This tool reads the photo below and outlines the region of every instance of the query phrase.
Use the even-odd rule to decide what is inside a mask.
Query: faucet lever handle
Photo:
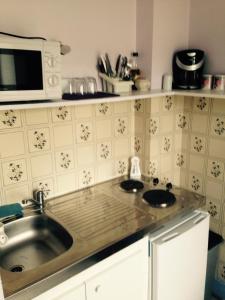
[[[35,191],[35,197],[34,197],[37,202],[39,203],[43,203],[44,201],[44,192],[42,190],[39,190]]]

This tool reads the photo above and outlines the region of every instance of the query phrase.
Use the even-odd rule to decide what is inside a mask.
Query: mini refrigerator
[[[149,235],[149,247],[150,251],[149,264],[149,271],[150,275],[149,284],[149,300],[203,300],[204,298],[207,258],[209,223],[209,213],[199,211],[195,211],[184,216],[179,217],[171,221],[162,228],[152,234]]]

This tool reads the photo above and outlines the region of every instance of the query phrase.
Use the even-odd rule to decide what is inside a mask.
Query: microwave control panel
[[[61,63],[60,44],[57,42],[45,42],[44,49],[44,55],[45,83],[46,95],[50,98],[61,98],[62,94],[61,85]]]

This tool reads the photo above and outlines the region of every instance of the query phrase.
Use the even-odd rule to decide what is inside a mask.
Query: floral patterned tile
[[[90,121],[82,121],[84,122],[77,123],[76,131],[77,133],[77,142],[80,143],[90,142],[92,141],[93,129],[92,122]]]
[[[132,139],[132,143],[133,147],[135,153],[138,154],[142,153],[143,149],[143,141],[142,137],[138,136],[136,136]]]
[[[71,120],[72,118],[71,113],[71,109],[70,107],[62,106],[57,108],[52,109],[52,118],[53,122],[72,121]]]
[[[73,169],[74,167],[74,160],[73,151],[72,149],[68,149],[66,150],[62,150],[55,153],[56,165],[56,170],[57,172],[61,172]]]
[[[158,165],[158,161],[154,159],[153,159],[149,161],[146,161],[145,169],[146,175],[151,176],[149,177],[154,177],[158,175],[159,167]]]
[[[159,125],[160,127],[160,124],[159,117],[151,117],[153,118],[148,118],[146,121],[146,134],[149,136],[154,136],[158,134],[160,130]]]
[[[194,192],[198,193],[202,193],[203,186],[202,185],[203,182],[202,177],[196,174],[190,174],[189,177],[189,189],[193,191]]]
[[[116,161],[115,164],[116,175],[124,175],[128,173],[128,160],[126,159],[120,159]]]
[[[161,153],[170,153],[172,149],[172,136],[163,136],[161,140]]]
[[[209,108],[209,99],[204,97],[199,97],[201,98],[195,98],[194,101],[194,105],[193,109],[194,111],[203,112],[208,112]]]
[[[110,103],[99,103],[101,104],[96,104],[95,108],[96,112],[96,116],[99,117],[106,117],[111,115],[112,113],[112,104]]]
[[[35,181],[33,184],[33,190],[39,190],[43,191],[45,199],[46,199],[50,198],[54,196],[54,182],[52,178],[45,178],[39,181]]]
[[[220,137],[224,137],[225,135],[225,117],[223,116],[214,116],[212,117],[211,132],[212,134],[217,136]]]
[[[137,113],[143,113],[144,111],[144,101],[142,100],[136,100],[132,102],[132,111],[136,112]]]
[[[176,129],[188,130],[187,129],[189,128],[189,124],[190,122],[189,121],[190,117],[189,119],[189,114],[187,113],[180,113],[176,115]]]
[[[186,166],[186,155],[187,154],[183,153],[178,152],[180,153],[175,153],[175,166],[179,168],[185,168]]]
[[[37,129],[33,129],[28,131],[28,140],[29,148],[30,152],[35,152],[49,150],[50,148],[50,138],[49,129],[47,128],[41,128]]]
[[[94,184],[95,179],[94,172],[94,168],[90,167],[86,167],[88,168],[85,168],[81,170],[80,169],[79,176],[79,187],[82,188],[89,186]]]
[[[6,111],[0,111],[0,129],[7,129],[21,127],[21,122],[20,111],[8,110],[4,110]]]
[[[25,159],[19,159],[21,160],[17,160],[8,162],[3,162],[2,165],[3,175],[3,179],[4,185],[8,185],[18,183],[23,182],[27,180],[27,170],[26,163]]]
[[[167,183],[171,182],[171,177],[166,175],[164,175],[162,174],[160,178],[160,182],[164,187]]]
[[[163,110],[166,111],[172,111],[174,107],[174,97],[172,96],[167,96],[163,98]]]
[[[191,151],[196,152],[194,153],[204,154],[205,152],[206,145],[206,141],[205,137],[194,135],[192,135],[191,138]]]
[[[119,117],[115,119],[115,136],[124,136],[128,135],[128,118],[126,117]]]
[[[223,180],[224,176],[224,163],[220,161],[214,160],[208,160],[208,169],[207,174],[208,176],[216,179]]]
[[[111,159],[112,153],[112,148],[111,143],[109,140],[108,142],[104,142],[97,144],[97,159],[100,160],[106,160]]]
[[[209,198],[207,198],[206,207],[208,212],[213,219],[219,220],[220,218],[221,206],[219,202],[220,201],[216,201]]]

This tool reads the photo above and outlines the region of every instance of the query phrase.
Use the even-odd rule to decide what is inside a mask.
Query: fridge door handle
[[[201,221],[205,219],[205,216],[204,215],[200,215],[198,218],[193,221],[193,224],[197,224],[201,222]]]
[[[179,232],[175,232],[171,234],[166,236],[163,238],[162,239],[163,244],[164,243],[170,240],[171,240],[179,235]]]

